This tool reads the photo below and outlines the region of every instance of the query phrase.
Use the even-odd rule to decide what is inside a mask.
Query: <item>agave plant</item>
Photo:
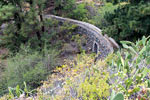
[[[141,55],[145,52],[143,51],[146,51],[146,47],[148,44],[148,40],[150,37],[150,36],[146,38],[147,37],[143,36],[142,40],[139,40],[135,43],[128,41],[121,41],[122,44],[124,48],[130,50],[128,51],[132,51],[130,52],[136,55]]]
[[[113,89],[111,95],[110,100],[124,100],[124,97],[122,93],[117,93],[117,95]]]
[[[24,89],[22,90],[18,84],[16,87],[16,88],[9,87],[8,89],[9,91],[9,97],[10,99],[14,99],[14,97],[20,98],[19,97],[21,96],[19,95],[25,94],[26,98],[27,97],[30,95],[31,95],[37,91],[35,90],[33,90],[29,91],[27,87],[26,82],[24,82]]]
[[[143,40],[139,40],[135,43],[128,41],[121,41],[122,44],[124,49],[120,52],[119,50],[116,54],[116,59],[113,59],[111,65],[112,66],[114,67],[115,66],[117,71],[112,76],[112,77],[116,77],[115,81],[112,86],[112,87],[118,89],[115,91],[122,92],[126,98],[130,97],[134,94],[135,94],[139,95],[140,95],[140,91],[141,91],[143,86],[145,87],[150,86],[148,80],[150,77],[150,71],[148,67],[147,68],[149,61],[150,63],[149,57],[150,59],[150,41],[148,36],[146,39],[145,35],[142,39]],[[136,96],[136,95],[135,96],[131,98],[136,98]]]

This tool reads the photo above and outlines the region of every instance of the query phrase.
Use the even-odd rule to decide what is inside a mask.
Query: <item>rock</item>
[[[111,44],[114,49],[119,49],[120,48],[118,44],[117,43],[113,38],[109,37],[105,34],[104,36]]]
[[[5,48],[0,48],[0,55],[4,55],[2,54],[7,55],[8,54],[8,50]]]
[[[89,5],[87,5],[86,8],[88,10],[90,14],[90,16],[96,16],[96,14],[97,12],[95,8]]]
[[[25,94],[21,94],[19,98],[25,98]]]
[[[113,38],[109,37],[109,40],[112,45],[114,49],[119,49],[120,48],[118,44],[117,44]]]
[[[62,55],[68,54],[72,53],[70,54],[74,53],[78,53],[79,51],[79,50],[76,43],[68,43],[64,44],[64,45],[62,49],[63,50]]]
[[[53,83],[54,87],[61,87],[62,89],[62,85],[64,81],[62,80],[58,80]]]
[[[8,25],[6,24],[2,24],[0,27],[0,34],[1,36]]]
[[[25,98],[25,94],[21,94],[19,98],[15,98],[14,100],[27,100]]]
[[[99,7],[104,6],[104,3],[95,3],[94,5],[95,7]]]

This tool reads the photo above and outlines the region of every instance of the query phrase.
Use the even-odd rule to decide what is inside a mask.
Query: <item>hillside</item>
[[[149,100],[150,98],[150,52],[150,41],[149,36],[150,24],[150,4],[149,0],[126,1],[127,0],[50,0],[22,0],[18,1],[14,0],[1,0],[0,3],[0,100]]]

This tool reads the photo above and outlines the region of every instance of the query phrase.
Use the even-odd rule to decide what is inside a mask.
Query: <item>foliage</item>
[[[93,100],[102,99],[103,97],[103,100],[104,100],[105,98],[106,100],[109,95],[109,86],[107,82],[109,75],[108,73],[104,71],[102,72],[100,72],[100,70],[96,68],[93,68],[93,71],[91,70],[85,79],[84,82],[79,85],[78,92],[78,96],[83,98],[85,100],[90,100],[88,99]]]
[[[41,34],[45,32],[43,24],[44,24],[43,14],[44,4],[45,0],[21,0],[17,1],[11,0],[1,0],[0,3],[0,21],[1,21],[0,25],[4,24],[5,22],[5,32],[4,30],[3,35],[1,38],[2,42],[1,45],[6,47],[14,51],[18,51],[21,44],[25,44],[31,37],[31,35],[35,34],[35,36],[39,39],[37,40],[41,41]],[[41,47],[43,45],[39,42],[39,46]]]
[[[60,0],[56,0],[55,5],[55,11],[57,15],[63,16],[78,20],[83,20],[87,18],[88,16],[88,10],[86,8],[86,4],[84,3],[78,4],[77,5],[75,0],[66,0],[62,1]],[[61,10],[61,14],[60,12]]]
[[[112,2],[110,3],[117,4],[123,2],[128,2],[132,4],[137,4],[141,2],[147,2],[149,0],[105,0],[108,2]]]
[[[9,94],[7,98],[8,99],[14,99],[14,97],[18,97],[18,99],[21,95],[25,95],[25,97],[27,97],[31,95],[35,92],[36,92],[36,90],[28,91],[28,89],[25,81],[24,84],[24,89],[22,89],[24,90],[20,89],[19,85],[16,86],[16,88],[10,88],[12,87],[7,88],[9,89]]]
[[[149,92],[150,94],[150,83],[149,78],[150,80],[149,59],[149,48],[150,50],[149,44],[150,42],[149,37],[143,37],[142,40],[139,40],[135,43],[127,41],[121,41],[122,44],[124,48],[120,51],[119,51],[114,54],[109,55],[106,59],[102,61],[100,60],[94,63],[94,55],[88,55],[84,53],[81,54],[76,57],[74,61],[69,61],[67,60],[66,64],[61,67],[57,67],[54,71],[55,73],[49,77],[48,81],[44,82],[42,87],[38,89],[38,94],[37,98],[48,98],[56,100],[58,99],[60,100],[68,98],[69,99],[77,99],[82,98],[86,100],[91,99],[91,100],[104,99],[104,100],[110,98],[110,100],[118,100],[135,99],[135,98],[140,100],[145,99],[149,99],[150,97]],[[52,89],[55,88],[55,83],[57,79],[64,82],[61,85],[61,90],[56,90],[58,89],[54,90]],[[47,90],[52,91],[48,89],[51,89],[53,90],[53,92],[50,92],[51,95],[45,93],[44,90]],[[78,95],[73,95],[75,91]],[[110,94],[110,90],[112,90],[111,97]],[[56,91],[60,93],[56,94],[54,92]]]
[[[6,82],[7,82],[5,78],[7,78],[3,76],[5,75],[1,76],[0,83],[0,96],[2,96],[2,95],[7,93],[8,92],[7,89],[8,88]],[[1,74],[2,74],[2,73],[1,72]]]
[[[58,16],[60,13],[57,11],[61,10],[62,13],[61,14],[66,15],[67,13],[71,13],[71,12],[75,7],[75,0],[66,0],[62,1],[60,0],[56,0],[55,3],[55,12]]]
[[[112,2],[110,3],[117,4],[122,2],[126,2],[130,0],[105,0],[108,2]]]
[[[83,52],[84,51],[83,46],[87,43],[86,36],[84,35],[80,36],[82,35],[77,34],[75,35],[73,35],[71,40],[76,42],[77,44],[78,49],[79,47],[80,52]]]
[[[109,100],[124,100],[124,97],[122,93],[116,93],[118,94],[113,93],[115,91],[113,91],[111,96],[111,99]]]
[[[69,17],[74,19],[81,20],[85,19],[86,18],[88,14],[87,15],[88,12],[86,8],[85,10],[85,6],[87,5],[83,4],[80,4],[75,7],[77,8],[73,10],[71,14],[68,15]]]
[[[92,55],[88,55],[84,53],[81,54],[76,57],[78,58],[75,58],[75,61],[68,61],[67,59],[66,65],[61,66],[63,67],[58,67],[56,70],[57,73],[58,71],[61,75],[65,75],[62,77],[58,74],[52,74],[54,75],[50,76],[49,81],[44,82],[44,87],[43,85],[41,89],[39,89],[38,95],[39,93],[39,98],[42,93],[43,88],[47,89],[48,88],[52,88],[53,90],[53,81],[54,83],[57,77],[60,80],[58,81],[64,80],[61,91],[59,91],[59,94],[55,93],[57,94],[50,92],[51,96],[44,94],[41,96],[45,97],[49,96],[49,98],[56,100],[58,100],[56,99],[62,100],[67,98],[73,100],[78,98],[89,99],[94,100],[104,98],[102,99],[107,99],[107,98],[109,95],[109,90],[110,88],[107,82],[109,77],[109,74],[106,69],[105,65],[106,63],[102,61],[97,62],[97,64],[95,65],[93,64],[94,58],[93,60],[94,56]],[[76,94],[77,92],[77,95],[74,95],[74,93]],[[55,92],[55,89],[54,91],[52,92]],[[57,91],[57,88],[56,90]]]
[[[105,16],[107,22],[108,22],[107,26],[105,26],[103,27],[104,33],[105,33],[112,37],[118,42],[120,42],[120,40],[126,40],[135,41],[139,38],[140,38],[144,35],[148,36],[150,32],[149,30],[150,24],[149,25],[150,19],[149,15],[150,7],[149,9],[150,5],[149,3],[146,3],[142,2],[144,3],[139,3],[135,5],[131,3],[130,4],[120,5],[115,11],[115,13],[107,13]]]
[[[148,66],[149,62],[148,63],[149,59],[148,55],[144,55],[147,54],[148,54],[149,51],[147,51],[149,48],[149,37],[143,37],[142,40],[137,41],[135,45],[134,43],[127,41],[122,41],[123,46],[125,49],[120,53],[119,51],[116,56],[111,61],[110,65],[113,72],[111,72],[111,76],[112,80],[110,80],[110,82],[112,85],[111,87],[117,91],[117,92],[121,92],[124,94],[125,98],[131,99],[140,97],[143,98],[149,98],[149,96],[146,92],[142,94],[143,89],[148,88],[149,88],[148,86],[150,71]]]
[[[109,12],[109,14],[113,14],[115,9],[119,8],[118,7],[118,5],[114,5],[111,3],[104,3],[106,4],[98,9],[98,14],[91,19],[93,22],[93,24],[100,28],[107,27],[107,25],[110,23],[108,22],[107,21],[105,18],[105,14],[106,16]]]
[[[7,27],[4,32],[0,42],[1,46],[5,46],[11,50],[17,52],[8,58],[6,67],[0,78],[0,95],[9,92],[8,99],[13,99],[14,97],[18,97],[22,94],[29,96],[32,94],[30,90],[35,88],[41,85],[43,80],[53,71],[53,74],[49,76],[47,81],[43,82],[43,86],[38,88],[37,98],[40,100],[47,98],[46,93],[52,93],[47,97],[53,100],[72,99],[97,100],[101,99],[106,100],[106,99],[115,100],[134,99],[145,100],[150,98],[150,68],[149,70],[150,62],[150,42],[149,37],[146,38],[150,32],[150,3],[146,2],[149,0],[106,0],[113,3],[107,3],[98,10],[99,15],[92,17],[91,22],[103,29],[105,33],[114,38],[119,42],[122,43],[123,49],[115,53],[108,56],[105,60],[94,62],[95,56],[87,54],[82,50],[82,43],[86,42],[85,37],[80,37],[80,35],[74,35],[73,31],[77,28],[75,24],[70,26],[67,22],[62,25],[56,21],[43,19],[43,13],[45,4],[45,0],[22,0],[18,1],[14,0],[0,0],[0,25],[5,23]],[[88,3],[76,4],[74,0],[55,0],[55,8],[56,14],[72,18],[74,19],[87,21],[89,17],[89,13],[87,9]],[[58,62],[57,56],[59,52],[55,48],[60,49],[64,42],[75,41],[78,45],[79,48],[82,53],[76,57],[75,56],[73,61],[66,61],[64,65],[53,70]],[[62,81],[59,88],[62,88],[55,93],[54,92],[55,84],[58,81]],[[134,41],[142,36],[145,35],[142,39],[134,43],[129,41],[119,41],[122,40],[130,40]],[[28,49],[19,47],[30,44]],[[47,47],[47,43],[52,45]],[[124,1],[128,3],[119,3]],[[110,97],[110,89],[112,93]],[[72,95],[74,91],[76,95]]]
[[[23,86],[25,85],[23,84],[24,82],[25,81],[29,87],[29,89],[33,89],[41,85],[41,81],[45,79],[46,79],[46,77],[52,70],[56,65],[58,52],[56,52],[56,50],[51,49],[47,49],[47,48],[43,50],[43,53],[39,53],[38,51],[31,51],[30,49],[24,48],[22,50],[13,57],[7,59],[7,63],[6,70],[3,77],[6,78],[5,84],[4,86],[2,81],[1,85],[0,90],[2,93],[7,90],[1,90],[4,88],[6,89],[8,87],[16,87],[18,84],[22,90]]]
[[[74,8],[75,4],[75,0],[66,0],[62,1],[60,0],[56,0],[55,5],[55,9],[61,9],[67,12],[68,11],[69,11]]]

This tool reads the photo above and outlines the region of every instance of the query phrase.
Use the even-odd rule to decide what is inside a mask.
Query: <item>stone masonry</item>
[[[46,18],[50,19],[48,18],[54,19],[58,21],[63,23],[68,22],[69,24],[73,24],[77,25],[77,32],[80,34],[85,34],[88,38],[89,49],[90,48],[92,49],[90,50],[98,54],[98,58],[103,58],[107,56],[108,54],[113,52],[114,51],[112,43],[110,43],[110,40],[101,34],[102,31],[100,29],[93,25],[85,22],[75,20],[67,18],[59,17],[60,16],[49,15],[45,15],[45,19]]]
[[[96,53],[98,56],[98,58],[103,58],[107,56],[108,54],[113,52],[114,50],[114,48],[119,48],[119,45],[111,38],[107,36],[104,36],[101,34],[102,32],[100,29],[93,25],[85,22],[80,21],[67,18],[59,17],[60,16],[49,15],[45,15],[44,18],[48,19],[57,20],[59,22],[63,23],[67,22],[68,24],[72,24],[73,26],[73,24],[77,25],[76,32],[76,33],[81,34],[82,34],[86,35],[87,39],[87,45],[86,45],[89,50]],[[8,25],[4,24],[0,27],[0,36],[3,32],[3,31],[7,26]]]

